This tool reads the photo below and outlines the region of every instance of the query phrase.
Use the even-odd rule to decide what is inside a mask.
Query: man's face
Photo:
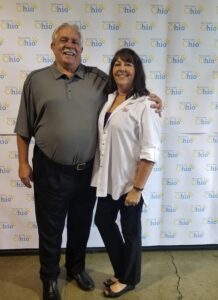
[[[79,35],[76,30],[70,27],[64,27],[57,32],[55,40],[51,43],[51,48],[55,56],[56,63],[61,66],[61,67],[75,70],[79,65],[81,61],[81,54],[83,49],[80,44],[80,39]]]

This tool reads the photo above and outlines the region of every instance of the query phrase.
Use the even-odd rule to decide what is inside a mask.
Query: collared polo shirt
[[[107,74],[95,67],[88,67],[81,64],[73,78],[67,78],[67,76],[59,72],[55,64],[48,67],[31,72],[26,79],[24,84],[18,116],[15,128],[15,132],[24,137],[30,138],[33,136],[37,145],[46,156],[56,162],[61,164],[70,165],[91,160],[94,156],[96,148],[97,136],[97,124],[99,112],[106,100],[106,96],[103,91],[107,81]]]

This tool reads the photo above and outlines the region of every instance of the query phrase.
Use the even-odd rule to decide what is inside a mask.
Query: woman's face
[[[135,75],[135,68],[133,64],[133,63],[125,61],[120,58],[118,58],[115,62],[115,63],[113,67],[113,76],[115,81],[117,85],[118,91],[119,89],[126,92],[127,92],[131,90],[133,86],[133,83]]]

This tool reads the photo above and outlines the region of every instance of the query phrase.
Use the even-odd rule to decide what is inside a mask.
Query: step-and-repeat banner
[[[13,133],[23,82],[30,71],[52,64],[54,58],[50,49],[51,34],[56,26],[63,22],[74,22],[80,27],[84,40],[84,50],[82,60],[84,64],[97,66],[107,72],[114,53],[120,47],[130,47],[140,55],[145,68],[149,89],[159,95],[164,101],[162,145],[160,160],[155,166],[144,193],[147,205],[143,210],[142,219],[143,230],[142,235],[143,246],[198,245],[218,243],[218,65],[218,0],[203,1],[177,0],[106,1],[38,0],[28,1],[0,0],[0,162],[0,249],[21,249],[38,247],[37,225],[35,220],[33,190],[24,187],[17,175],[18,161],[16,138]],[[88,247],[99,247],[104,246],[93,223]],[[66,242],[66,229],[63,236],[63,248]]]

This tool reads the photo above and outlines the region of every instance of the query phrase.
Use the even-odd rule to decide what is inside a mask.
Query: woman
[[[96,154],[92,182],[92,186],[96,186],[98,200],[95,221],[104,243],[114,270],[114,277],[106,280],[104,283],[106,287],[104,291],[104,297],[114,298],[119,296],[130,290],[134,289],[136,284],[140,281],[141,265],[141,214],[143,202],[142,196],[142,192],[153,167],[158,158],[160,141],[160,118],[150,106],[149,101],[145,98],[150,94],[145,83],[145,75],[142,63],[138,55],[132,50],[128,48],[123,48],[115,53],[115,55],[111,63],[107,88],[109,94],[108,99],[99,116],[99,143]],[[120,212],[121,232],[116,222],[118,212]]]

